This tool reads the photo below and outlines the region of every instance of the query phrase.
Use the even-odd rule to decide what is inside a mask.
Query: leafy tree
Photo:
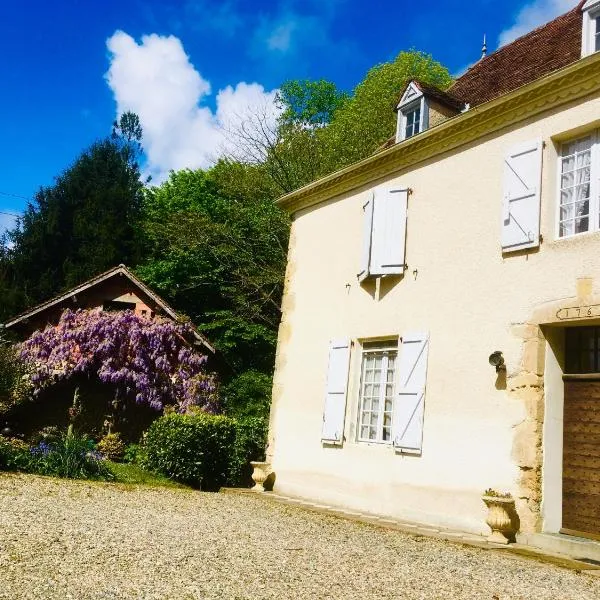
[[[396,121],[394,110],[399,100],[399,95],[410,80],[416,79],[445,90],[453,81],[447,69],[429,55],[413,50],[408,52],[401,52],[394,61],[378,65],[370,69],[365,78],[355,89],[353,95],[334,114],[330,124],[323,132],[323,141],[327,149],[324,153],[327,157],[325,170],[330,171],[360,160],[370,155],[395,133]]]
[[[172,173],[168,181],[147,191],[143,211],[144,262],[137,271],[141,278],[169,300],[179,310],[187,314],[214,342],[235,373],[252,367],[267,373],[272,370],[286,260],[289,225],[287,217],[274,203],[269,195],[265,196],[249,187],[256,174],[254,167],[222,161],[209,171],[183,171]]]
[[[242,123],[231,135],[237,148],[233,160],[257,166],[270,181],[278,196],[291,192],[333,171],[371,155],[394,134],[396,123],[394,110],[402,90],[411,79],[417,79],[443,89],[451,84],[449,71],[430,56],[417,51],[400,52],[396,60],[373,67],[351,95],[339,91],[332,82],[323,81],[288,81],[282,85],[277,100],[281,112],[275,124],[266,111],[259,112]]]
[[[334,115],[348,100],[348,95],[338,90],[334,83],[323,80],[314,81],[306,80],[293,80],[282,83],[277,96],[277,102],[282,110],[279,120],[280,124],[298,124],[307,126],[322,126],[331,122]]]
[[[46,299],[65,289],[120,263],[135,264],[138,259],[138,248],[134,233],[142,198],[142,187],[138,162],[141,131],[136,116],[127,112],[115,126],[112,137],[96,142],[81,154],[72,165],[57,177],[54,185],[40,189],[25,211],[18,228],[8,234],[13,247],[9,252],[11,286],[18,291],[16,300],[20,308]]]

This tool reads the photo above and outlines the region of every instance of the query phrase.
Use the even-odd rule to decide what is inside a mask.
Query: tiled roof
[[[582,15],[581,8],[585,2],[580,2],[574,9],[546,24],[521,37],[479,61],[460,77],[448,91],[454,97],[475,106],[494,99],[579,60],[581,53]]]

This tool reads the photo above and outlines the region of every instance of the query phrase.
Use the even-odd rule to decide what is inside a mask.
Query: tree
[[[211,338],[236,374],[252,367],[268,374],[272,370],[277,332],[280,319],[280,304],[286,260],[289,225],[287,216],[274,203],[269,195],[264,196],[250,186],[257,173],[254,166],[222,161],[211,170],[183,171],[172,173],[168,181],[147,191],[143,211],[144,262],[137,270],[138,275],[194,321]]]
[[[17,228],[8,234],[13,247],[9,251],[11,286],[18,291],[18,309],[44,300],[63,290],[120,263],[136,264],[138,257],[138,249],[135,231],[142,199],[142,187],[138,162],[141,131],[136,116],[126,113],[115,128],[112,137],[96,142],[79,156],[72,165],[57,177],[54,185],[40,189],[26,210]]]
[[[417,51],[400,52],[394,61],[374,66],[350,96],[338,90],[333,83],[325,81],[288,81],[282,85],[277,97],[279,117],[274,121],[270,112],[265,109],[240,122],[237,128],[229,133],[236,149],[232,156],[232,160],[257,166],[270,181],[278,196],[291,192],[331,172],[371,155],[394,134],[396,124],[395,109],[402,90],[411,79],[417,79],[443,89],[449,86],[452,81],[448,70],[430,56]]]
[[[336,111],[329,125],[323,132],[323,142],[326,146],[324,171],[332,171],[360,160],[372,154],[395,133],[396,117],[394,110],[399,100],[399,96],[410,80],[416,79],[445,90],[451,83],[452,79],[447,69],[429,55],[413,50],[407,52],[401,52],[394,61],[378,65],[370,69],[365,78],[355,89],[350,99]]]

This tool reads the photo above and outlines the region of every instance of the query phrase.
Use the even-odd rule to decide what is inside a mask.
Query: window
[[[582,57],[592,54],[600,50],[600,0],[588,0],[583,7],[582,38],[582,49],[581,53]]]
[[[412,81],[408,85],[402,96],[402,97],[396,108],[398,113],[397,118],[396,143],[414,136],[428,128],[429,116],[429,104],[420,87],[416,81]]]
[[[395,375],[397,352],[397,344],[368,344],[363,346],[361,372],[359,416],[359,430],[358,437],[359,441],[386,443],[392,443],[392,423],[393,415]]]
[[[398,341],[363,343],[356,361],[357,372],[360,366],[360,383],[356,391],[357,409],[355,441],[377,443],[392,446],[397,453],[420,454],[422,449],[425,395],[429,341],[428,332],[405,332]],[[330,340],[329,348],[321,440],[324,445],[342,446],[345,440],[346,410],[351,348],[352,344],[349,338]]]
[[[411,110],[404,113],[405,126],[404,135],[404,139],[409,138],[419,133],[420,129],[421,110],[420,103],[418,106]]]
[[[566,358],[565,373],[572,374],[577,374],[596,373],[600,372],[600,327],[574,327],[566,329]]]
[[[571,141],[562,145],[561,154],[559,193],[558,237],[565,237],[599,229],[599,221],[597,195],[593,181],[598,178],[598,169],[595,146],[595,134],[590,135]]]

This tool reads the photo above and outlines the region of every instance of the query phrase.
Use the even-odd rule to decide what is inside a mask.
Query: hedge
[[[237,421],[227,417],[198,413],[191,415],[169,414],[156,420],[147,431],[139,461],[141,466],[186,484],[206,490],[216,490],[223,485],[249,485],[251,481],[250,460],[263,460],[267,431],[266,421],[259,418],[249,418]]]

